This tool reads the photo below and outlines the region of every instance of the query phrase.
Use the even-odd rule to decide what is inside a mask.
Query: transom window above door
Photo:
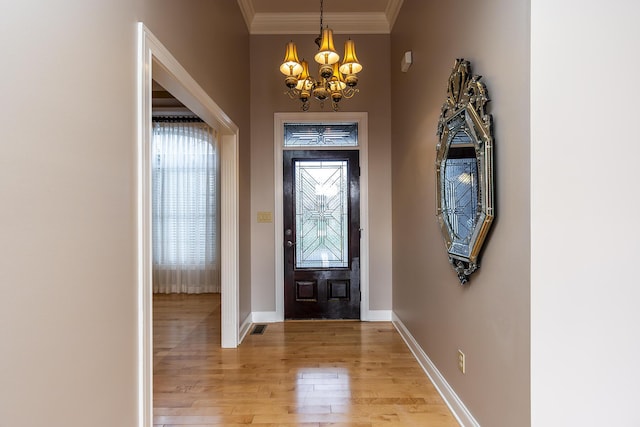
[[[306,148],[319,147],[358,147],[358,123],[331,124],[315,123],[284,123],[284,148],[298,148],[302,147]]]

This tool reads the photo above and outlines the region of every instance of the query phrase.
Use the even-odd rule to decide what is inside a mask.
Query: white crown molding
[[[248,29],[251,30],[252,24],[255,14],[255,10],[253,6],[253,0],[238,0],[238,4]]]
[[[255,13],[249,28],[251,34],[273,35],[278,34],[319,34],[319,17],[317,13]],[[389,22],[385,13],[379,12],[363,12],[359,13],[324,13],[324,22],[332,29],[335,34],[386,34],[390,32]]]
[[[319,29],[319,18],[318,13],[256,13],[252,0],[237,0],[240,9],[250,34],[262,34],[266,35],[283,34],[317,34]],[[360,12],[338,13],[324,13],[325,21],[336,34],[390,34],[404,0],[389,0],[384,12]]]
[[[394,25],[403,3],[403,0],[389,0],[385,12],[388,23],[389,28],[389,32],[392,30]]]

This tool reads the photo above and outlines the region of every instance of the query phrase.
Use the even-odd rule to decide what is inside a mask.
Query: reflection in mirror
[[[443,235],[449,256],[449,260],[457,274],[461,284],[467,283],[471,274],[478,269],[478,257],[488,231],[494,217],[492,152],[493,148],[493,140],[491,132],[491,116],[485,112],[485,106],[489,100],[484,84],[479,81],[481,77],[471,75],[469,62],[459,58],[449,79],[447,99],[443,106],[438,128],[439,141],[437,147],[436,170],[436,192],[437,216]]]
[[[462,256],[469,256],[469,245],[478,217],[478,198],[477,165],[474,147],[468,133],[459,130],[452,138],[447,157],[443,167],[444,195],[446,202],[444,211],[448,229],[452,239],[452,251]]]

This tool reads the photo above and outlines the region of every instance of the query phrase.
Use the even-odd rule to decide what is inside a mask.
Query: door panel
[[[360,291],[359,156],[359,151],[288,151],[283,152],[284,166],[284,203],[285,319],[311,319],[316,318],[339,319],[360,319]]]

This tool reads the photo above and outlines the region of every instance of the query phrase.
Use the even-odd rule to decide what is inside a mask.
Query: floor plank
[[[344,321],[300,321],[269,324],[263,335],[248,335],[238,349],[220,349],[220,294],[188,295],[154,295],[154,427],[217,427],[221,426],[302,427],[386,427],[399,426],[450,427],[458,424],[446,405],[417,363],[391,323]]]

